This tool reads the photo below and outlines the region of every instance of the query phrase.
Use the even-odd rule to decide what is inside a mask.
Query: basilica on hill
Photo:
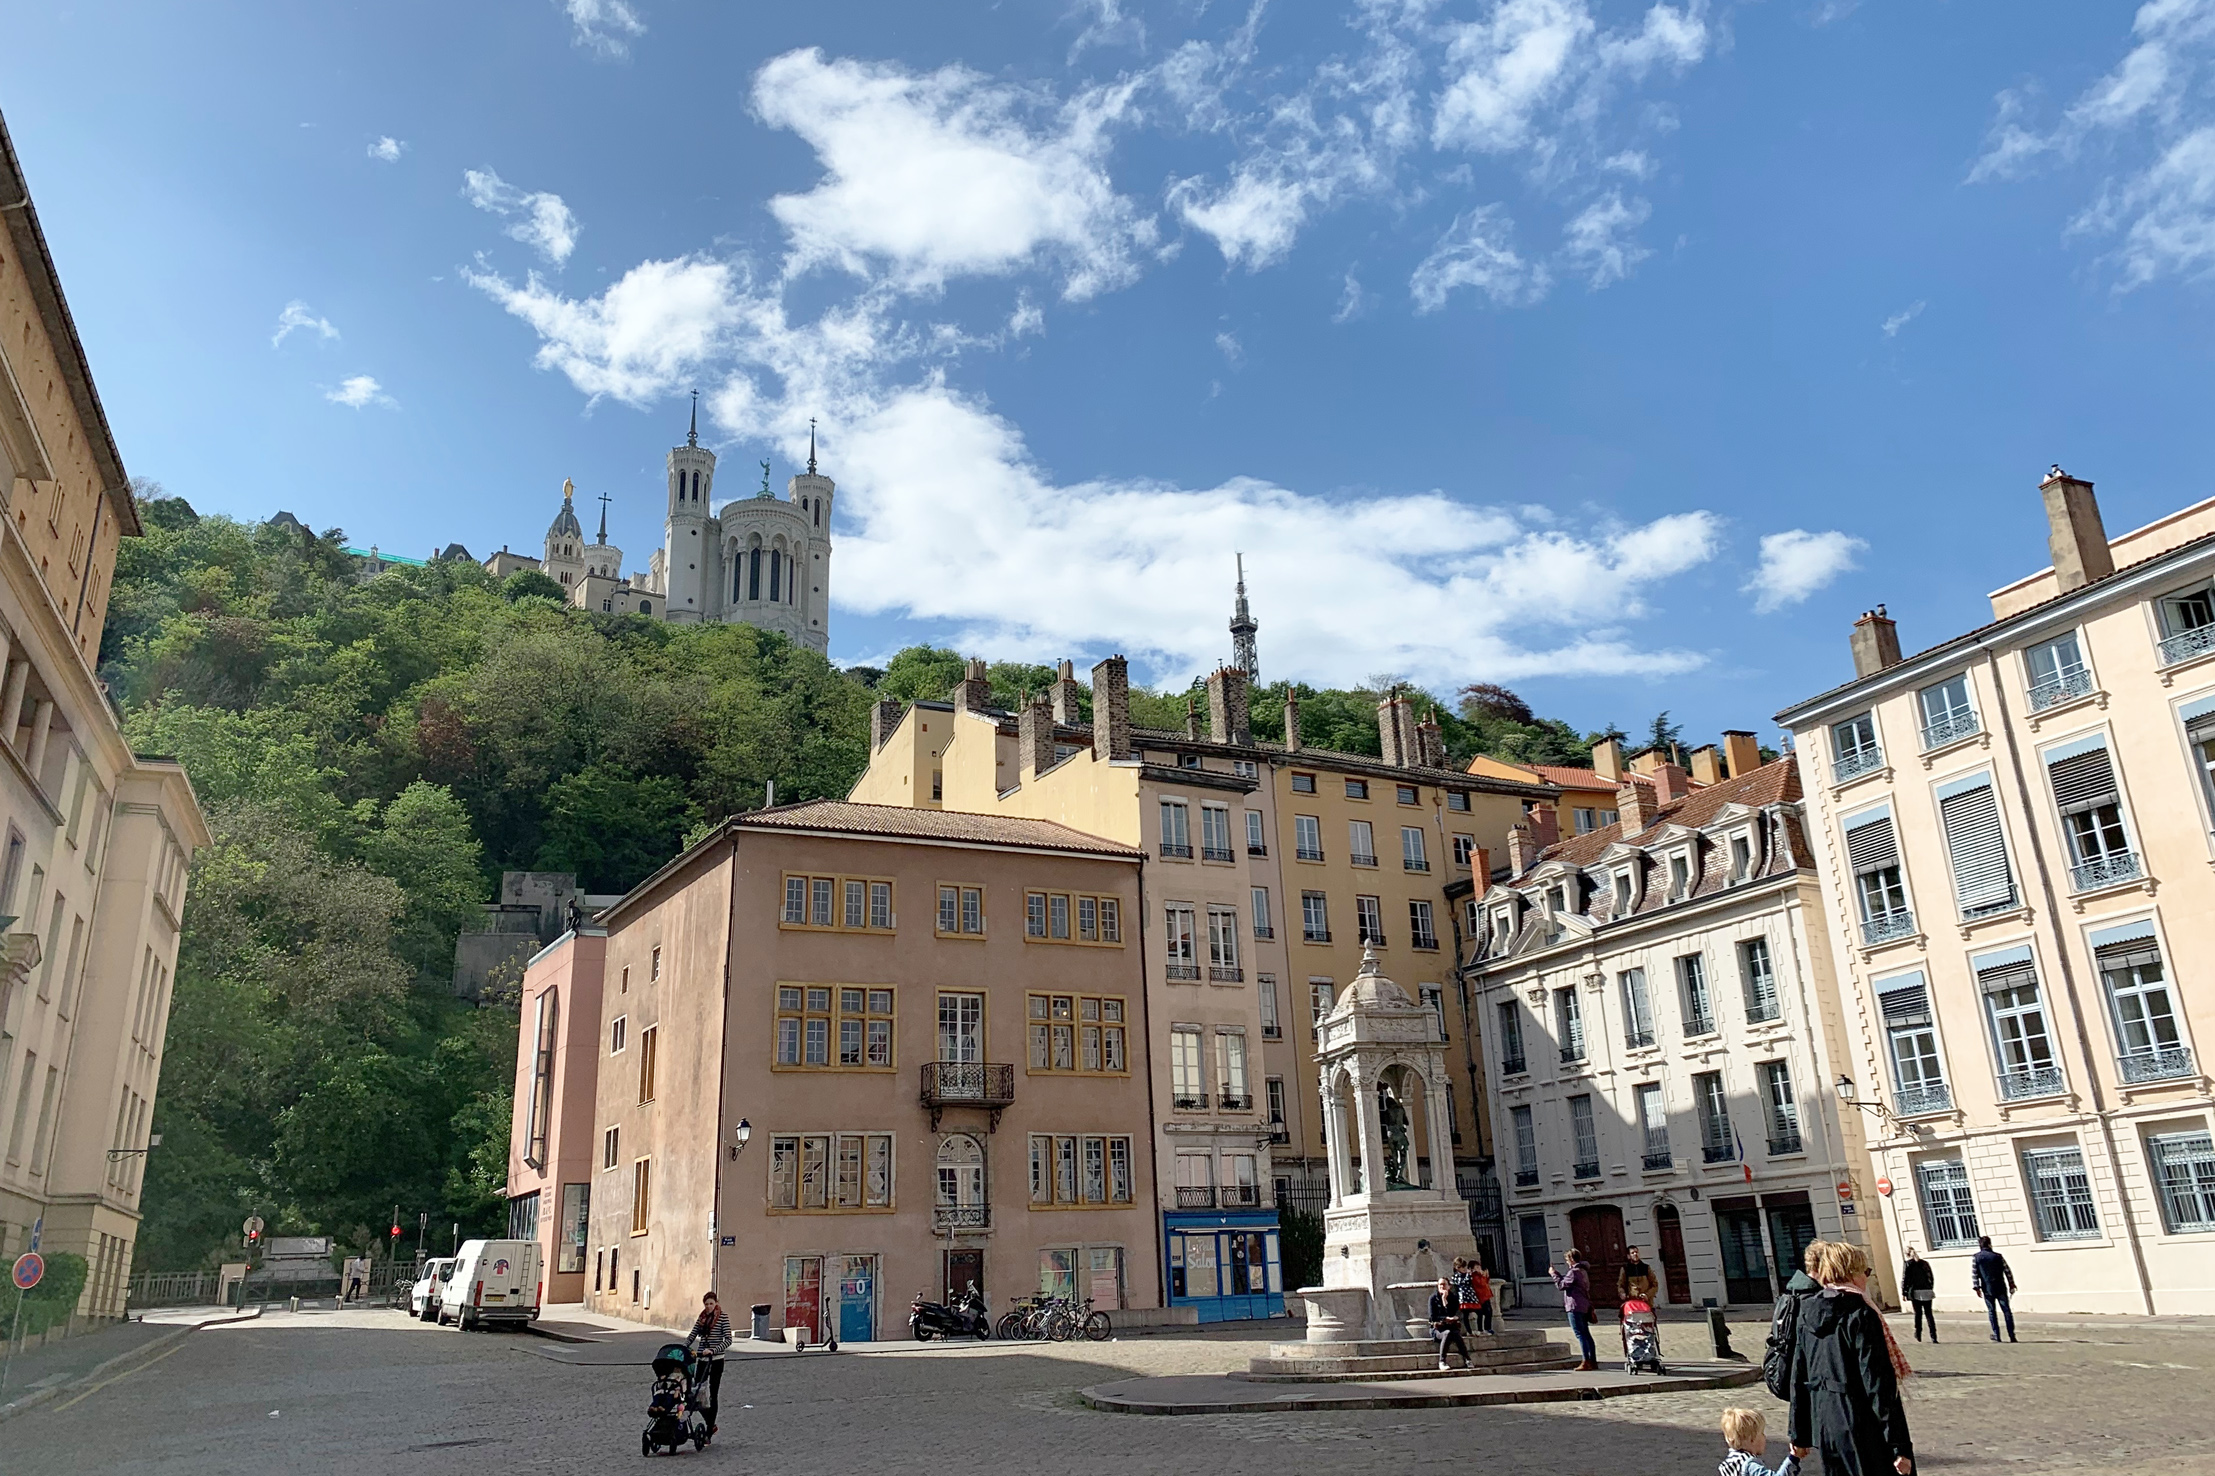
[[[766,461],[760,491],[715,507],[716,454],[698,442],[696,400],[686,441],[668,451],[663,545],[650,555],[646,571],[622,574],[622,551],[607,540],[607,496],[602,494],[598,536],[588,541],[574,508],[574,483],[564,481],[562,506],[545,534],[543,559],[502,549],[483,562],[500,579],[520,569],[537,569],[562,585],[572,606],[612,613],[635,613],[682,623],[742,623],[785,634],[798,646],[820,653],[827,651],[832,517],[836,485],[818,472],[812,432],[806,471],[789,479],[785,498],[771,492]]]

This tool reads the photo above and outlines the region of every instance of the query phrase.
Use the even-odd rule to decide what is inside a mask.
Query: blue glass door
[[[859,1342],[874,1340],[874,1291],[876,1276],[876,1256],[844,1256],[839,1283],[838,1336],[841,1342]]]

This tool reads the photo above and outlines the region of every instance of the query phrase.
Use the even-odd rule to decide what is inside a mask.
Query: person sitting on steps
[[[1472,1367],[1470,1355],[1461,1327],[1460,1299],[1449,1277],[1441,1277],[1429,1304],[1428,1315],[1430,1324],[1438,1345],[1438,1368],[1442,1371],[1449,1369],[1448,1356],[1451,1351],[1460,1353],[1465,1372]]]

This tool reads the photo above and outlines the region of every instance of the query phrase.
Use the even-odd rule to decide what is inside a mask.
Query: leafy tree
[[[575,872],[586,891],[619,892],[629,889],[677,851],[682,837],[698,818],[698,810],[675,780],[658,776],[636,777],[613,767],[595,766],[562,777],[549,789],[545,847],[539,854],[538,869]]]
[[[468,813],[448,788],[418,780],[381,808],[368,799],[356,807],[362,833],[358,854],[366,866],[400,884],[405,901],[395,928],[394,949],[424,977],[450,977],[456,936],[478,918],[489,891],[482,868],[482,846],[472,828]]]
[[[537,569],[518,569],[510,574],[501,584],[502,597],[511,603],[530,598],[547,599],[566,605],[568,601],[568,590],[557,581]]]
[[[958,652],[943,648],[913,646],[901,650],[890,659],[876,688],[878,695],[906,702],[946,700],[964,676],[965,660]]]
[[[1460,716],[1470,723],[1509,723],[1529,726],[1535,719],[1527,702],[1506,687],[1493,683],[1475,683],[1462,688],[1458,695]]]
[[[1659,750],[1672,762],[1681,764],[1683,760],[1682,737],[1681,725],[1669,722],[1669,712],[1665,710],[1654,716],[1646,739],[1650,747]]]

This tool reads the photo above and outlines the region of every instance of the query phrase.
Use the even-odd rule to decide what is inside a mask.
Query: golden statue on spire
[[[574,488],[573,480],[565,478],[563,486],[563,493],[565,502],[572,500]]]

